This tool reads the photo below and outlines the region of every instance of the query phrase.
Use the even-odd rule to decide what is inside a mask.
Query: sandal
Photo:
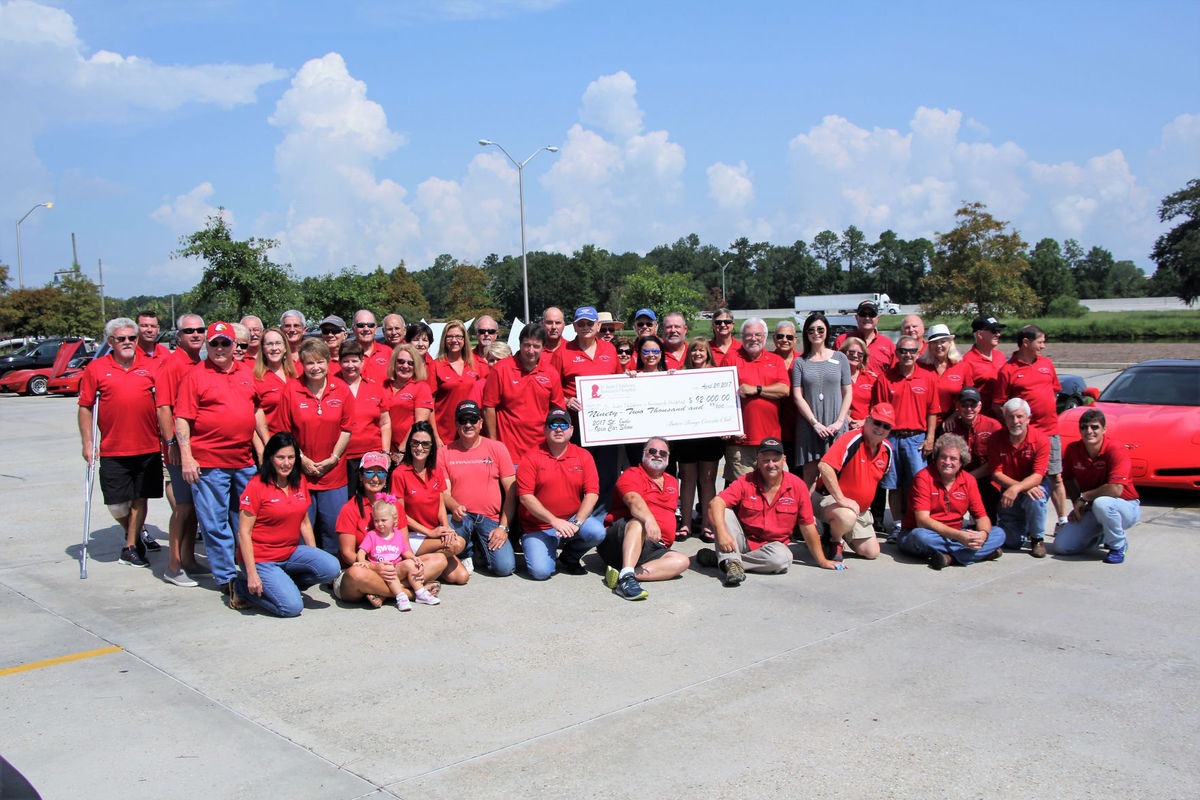
[[[380,608],[382,605],[382,599],[379,595],[371,594],[366,594],[365,598],[372,607],[376,608]]]
[[[715,532],[709,527],[705,525],[700,534],[700,540],[706,543],[714,543],[716,540]]]
[[[233,579],[228,584],[228,602],[230,610],[242,610],[250,608],[250,602],[238,594]]]

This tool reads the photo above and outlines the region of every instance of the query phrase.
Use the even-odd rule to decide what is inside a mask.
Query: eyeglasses
[[[570,428],[569,423],[563,422],[552,422],[547,425],[548,429],[554,431],[564,431]]]
[[[919,348],[896,348],[897,353],[902,354],[906,354],[911,355],[915,354],[919,352]]]
[[[409,440],[409,448],[413,450],[418,449],[430,449],[432,446],[432,440]]]
[[[1098,431],[1102,430],[1103,426],[1098,423],[1084,423],[1079,426],[1081,431],[1094,430]]]
[[[661,352],[661,350],[657,348],[644,348],[640,351],[642,355],[659,355]]]
[[[601,333],[606,334],[615,334],[616,328],[613,326],[605,326],[601,325]]]
[[[364,478],[371,479],[377,479],[386,478],[387,473],[384,469],[371,468],[367,469],[361,470],[361,474]]]
[[[728,320],[720,319],[722,320],[714,320],[712,324],[715,326],[731,326],[733,323],[732,319]]]
[[[655,323],[652,321],[636,321],[635,326],[640,328],[645,327],[653,327]]]
[[[355,328],[363,329],[368,328],[375,328],[377,323],[361,322],[357,322],[353,324]]]
[[[461,334],[449,334],[444,337],[448,341],[462,341],[465,337]]]
[[[498,334],[498,328],[477,328],[477,335],[494,335]]]
[[[777,340],[795,341],[795,334],[787,334],[777,333],[773,336]]]
[[[632,356],[633,350],[630,348],[617,348],[616,351],[618,355]]]
[[[657,457],[669,457],[669,451],[665,449],[651,448],[646,448],[645,452],[647,455]]]
[[[208,342],[209,348],[227,348],[232,347],[233,344],[232,340],[226,339],[219,339]]]
[[[893,429],[893,425],[876,420],[872,419],[873,425],[878,428],[885,431],[889,431]]]
[[[194,328],[185,328],[179,329],[178,333],[182,335],[189,335],[200,334],[205,332],[205,328],[201,327]]]
[[[136,342],[137,338],[138,338],[136,334],[135,335],[123,336],[118,336],[114,335],[110,337],[114,343]]]

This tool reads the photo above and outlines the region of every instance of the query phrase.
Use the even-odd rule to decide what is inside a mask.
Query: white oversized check
[[[669,440],[719,436],[739,436],[743,434],[741,409],[737,394],[737,371],[732,367],[667,372],[642,373],[633,378],[622,375],[576,377],[577,396],[582,404],[579,420],[581,441],[585,445],[613,444],[643,442],[653,436],[661,436]]]

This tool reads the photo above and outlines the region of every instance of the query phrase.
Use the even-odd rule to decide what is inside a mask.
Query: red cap
[[[210,324],[207,329],[206,342],[210,342],[216,338],[226,338],[232,341],[236,340],[235,332],[229,323],[219,321]]]
[[[869,416],[876,421],[887,423],[894,426],[896,421],[895,412],[893,406],[889,403],[884,402],[877,404],[870,409]]]

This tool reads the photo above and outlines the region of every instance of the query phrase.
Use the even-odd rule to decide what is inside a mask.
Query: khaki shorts
[[[874,538],[876,534],[873,527],[873,516],[868,506],[857,517],[846,539],[855,540],[866,538]],[[837,504],[832,495],[819,495],[814,495],[816,515],[821,521],[827,521],[827,510]]]

